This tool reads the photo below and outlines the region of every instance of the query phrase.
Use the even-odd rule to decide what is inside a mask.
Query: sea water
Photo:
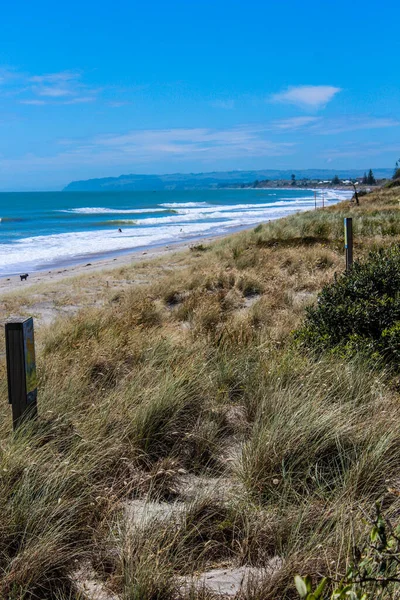
[[[233,189],[186,191],[129,192],[74,192],[0,193],[0,276],[4,276],[70,265],[136,250],[180,242],[187,242],[211,235],[221,235],[297,212],[314,208],[314,190],[285,189]],[[317,205],[322,206],[322,193],[327,206],[351,196],[351,192],[331,190],[317,190]]]

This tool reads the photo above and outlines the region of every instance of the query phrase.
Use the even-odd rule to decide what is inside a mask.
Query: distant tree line
[[[393,175],[393,180],[395,180],[400,179],[400,159],[397,161],[396,162],[395,167]]]
[[[362,184],[367,185],[375,185],[377,182],[372,170],[371,168],[368,173],[368,175],[366,171],[362,179]],[[331,183],[334,185],[338,185],[342,183],[338,175],[335,175],[332,180]]]
[[[305,187],[313,183],[329,183],[327,182],[319,182],[316,180],[312,180],[305,178],[305,177],[299,180],[296,179],[296,175],[292,172],[290,180],[290,185],[296,187],[300,186]],[[244,188],[251,187],[255,188],[260,187],[266,187],[270,180],[266,179],[261,181],[257,180],[251,183],[233,184],[230,186]],[[369,171],[364,173],[361,182],[364,185],[376,185],[377,181],[371,168]],[[397,180],[395,185],[400,185],[400,158],[395,164],[395,168],[393,173],[392,180]],[[331,179],[331,184],[336,186],[342,184],[343,182],[337,174]],[[349,179],[344,183],[354,185],[358,183],[355,179]],[[218,187],[226,187],[227,184],[218,184]],[[279,187],[279,182],[284,180],[277,180],[276,183]]]
[[[376,180],[373,174],[373,172],[371,168],[368,173],[368,175],[365,171],[362,181],[362,183],[366,185],[374,185],[376,184]]]

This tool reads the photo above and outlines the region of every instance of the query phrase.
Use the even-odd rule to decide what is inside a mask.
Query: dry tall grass
[[[220,565],[249,565],[266,568],[273,556],[284,560],[279,572],[242,591],[245,598],[293,598],[293,576],[296,572],[335,573],[344,568],[354,542],[363,527],[359,509],[384,496],[387,510],[398,511],[400,463],[400,410],[395,382],[377,365],[326,358],[319,360],[299,353],[290,345],[290,332],[302,321],[305,305],[313,301],[318,290],[343,268],[343,214],[354,216],[355,253],[362,257],[370,248],[400,240],[399,191],[387,190],[362,198],[360,207],[351,207],[348,203],[266,224],[186,253],[175,270],[159,273],[147,286],[128,286],[117,294],[105,290],[102,308],[85,310],[39,333],[40,419],[11,436],[4,367],[1,363],[0,480],[0,597],[22,600],[30,598],[82,598],[73,575],[79,567],[90,563],[105,586],[125,600],[207,597],[207,591],[183,591],[179,577]],[[127,522],[126,507],[135,499],[171,506],[167,517]]]

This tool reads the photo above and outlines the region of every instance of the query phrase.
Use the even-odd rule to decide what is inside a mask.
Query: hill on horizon
[[[150,174],[128,174],[117,177],[111,177],[74,181],[68,184],[63,190],[68,192],[79,191],[147,191],[209,189],[214,189],[223,185],[252,183],[256,180],[290,180],[293,172],[297,179],[331,179],[336,175],[342,178],[358,178],[363,176],[365,170],[361,169],[336,170],[328,169],[286,170],[268,170],[242,171],[219,171],[201,173]],[[388,178],[392,176],[392,169],[373,169],[376,178]]]

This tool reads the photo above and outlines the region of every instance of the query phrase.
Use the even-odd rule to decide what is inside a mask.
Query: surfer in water
[[[118,232],[121,233],[122,233],[122,229],[120,228],[118,228]]]

